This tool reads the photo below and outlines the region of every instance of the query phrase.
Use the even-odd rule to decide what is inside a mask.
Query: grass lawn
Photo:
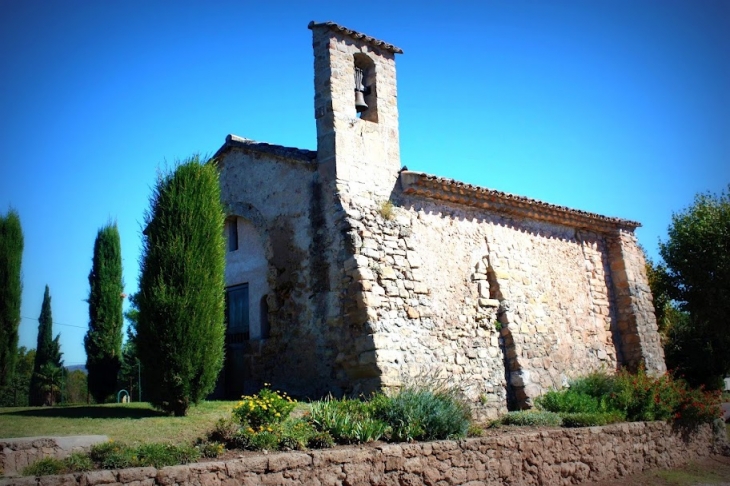
[[[230,401],[209,401],[190,407],[186,417],[176,417],[168,416],[154,409],[147,403],[143,403],[42,407],[0,408],[0,438],[43,436],[97,435],[107,435],[111,439],[128,443],[153,442],[191,443],[197,438],[205,435],[219,418],[229,416],[236,402]]]

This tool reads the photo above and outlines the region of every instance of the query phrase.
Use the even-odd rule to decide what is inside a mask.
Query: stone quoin
[[[634,234],[639,223],[563,207],[401,168],[395,62],[402,49],[331,22],[312,24],[314,59],[314,115],[317,132],[317,151],[266,144],[230,135],[215,156],[221,172],[222,199],[227,209],[228,254],[226,271],[228,328],[225,365],[215,395],[232,398],[258,389],[265,382],[299,396],[359,394],[421,382],[446,380],[463,391],[480,417],[491,418],[509,409],[530,408],[533,398],[592,370],[645,367],[653,375],[666,371],[642,254]],[[356,93],[368,108],[355,105]]]

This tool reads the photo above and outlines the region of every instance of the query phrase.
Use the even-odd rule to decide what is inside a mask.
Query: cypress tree
[[[86,366],[88,373],[88,387],[91,394],[98,403],[102,403],[116,390],[117,378],[121,363],[123,312],[122,306],[123,292],[121,246],[117,223],[110,223],[99,230],[95,241],[91,272],[88,277],[90,288],[88,301],[89,305],[89,329],[84,339],[84,344],[87,356]]]
[[[52,339],[52,323],[51,298],[48,285],[46,285],[44,295],[41,312],[38,320],[39,324],[36,351],[33,374],[31,378],[29,401],[31,405],[35,406],[54,403],[53,390],[49,395],[46,385],[46,378],[48,374],[49,366],[63,370],[63,362],[61,358],[62,354],[60,350],[60,334]]]
[[[0,216],[0,387],[7,385],[12,381],[14,375],[17,355],[18,331],[20,320],[22,286],[21,277],[21,263],[24,244],[22,229],[18,213],[11,208],[6,216]]]
[[[138,298],[139,309],[136,344],[146,382],[145,395],[156,407],[179,416],[185,415],[190,404],[205,398],[213,389],[223,362],[224,326],[224,273],[225,255],[223,233],[224,214],[221,203],[217,168],[210,164],[202,163],[197,155],[181,163],[175,170],[160,176],[150,200],[150,208],[146,214]]]

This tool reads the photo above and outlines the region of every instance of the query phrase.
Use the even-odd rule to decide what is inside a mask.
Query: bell
[[[357,113],[361,113],[367,110],[368,106],[365,102],[364,97],[364,93],[367,88],[363,85],[364,73],[362,69],[358,67],[355,67],[355,80],[355,105]]]
[[[362,91],[355,91],[355,104],[356,110],[358,113],[362,113],[368,109],[368,105],[366,103],[364,99],[364,95]]]

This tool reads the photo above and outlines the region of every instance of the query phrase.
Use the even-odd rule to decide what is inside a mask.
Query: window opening
[[[238,250],[238,231],[237,218],[233,218],[228,221],[228,250],[229,252]]]
[[[269,312],[267,297],[265,294],[261,299],[260,306],[260,312],[261,338],[266,339],[270,337]]]
[[[248,283],[227,288],[226,294],[226,309],[227,331],[227,340],[228,344],[242,343],[249,339],[249,292]]]
[[[354,93],[355,109],[358,116],[363,120],[378,123],[377,91],[376,66],[373,60],[365,54],[361,53],[356,53],[353,60],[354,64]]]

